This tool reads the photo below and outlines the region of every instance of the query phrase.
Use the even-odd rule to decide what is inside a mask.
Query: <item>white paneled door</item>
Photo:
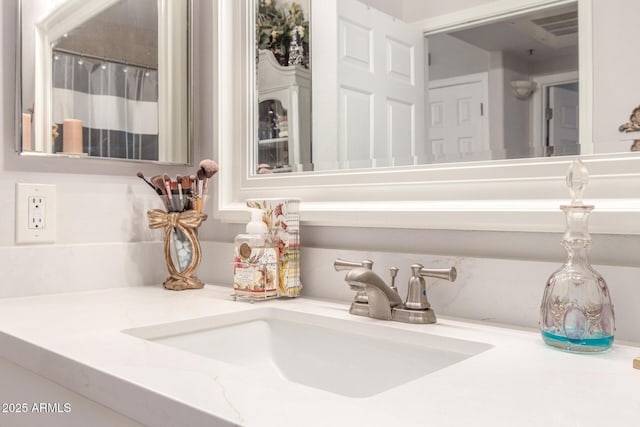
[[[423,48],[424,38],[421,32],[408,24],[354,0],[339,0],[338,5],[338,152],[341,168],[375,167],[418,164],[424,162],[424,107]]]
[[[548,123],[549,135],[549,144],[553,149],[554,156],[571,155],[576,155],[580,153],[578,134],[578,91],[552,85],[549,89],[549,106],[551,109],[551,116]]]
[[[486,73],[475,75],[429,82],[428,101],[428,139],[427,150],[431,152],[431,162],[436,163],[481,160],[491,159],[488,137],[488,126],[486,102]]]

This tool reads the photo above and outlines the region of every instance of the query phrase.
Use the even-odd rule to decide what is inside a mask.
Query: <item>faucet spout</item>
[[[371,270],[364,268],[356,268],[349,271],[345,277],[345,280],[353,290],[366,290],[368,297],[368,302],[369,316],[374,318],[386,320],[391,320],[391,308],[402,305],[402,301],[399,295],[392,289],[375,273]]]

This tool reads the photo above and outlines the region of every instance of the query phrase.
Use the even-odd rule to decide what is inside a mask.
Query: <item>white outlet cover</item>
[[[22,244],[45,243],[54,243],[56,240],[56,186],[49,184],[38,184],[16,183],[16,207],[15,211],[16,217],[16,244]],[[45,227],[40,229],[29,228],[29,196],[41,197],[45,199],[44,220]]]

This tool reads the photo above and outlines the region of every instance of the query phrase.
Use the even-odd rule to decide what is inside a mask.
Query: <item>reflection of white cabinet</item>
[[[259,55],[257,84],[258,88],[259,116],[258,146],[257,163],[269,163],[276,171],[296,171],[311,170],[311,75],[310,71],[301,66],[281,66],[275,59],[270,50],[260,50]]]

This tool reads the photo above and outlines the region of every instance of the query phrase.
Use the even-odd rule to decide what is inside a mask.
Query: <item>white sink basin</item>
[[[274,308],[258,308],[253,310],[127,330],[123,332],[142,338],[255,371],[263,375],[271,375],[293,382],[350,397],[369,397],[459,362],[492,347],[488,344],[444,337],[411,331],[389,328],[378,322],[365,323]]]

